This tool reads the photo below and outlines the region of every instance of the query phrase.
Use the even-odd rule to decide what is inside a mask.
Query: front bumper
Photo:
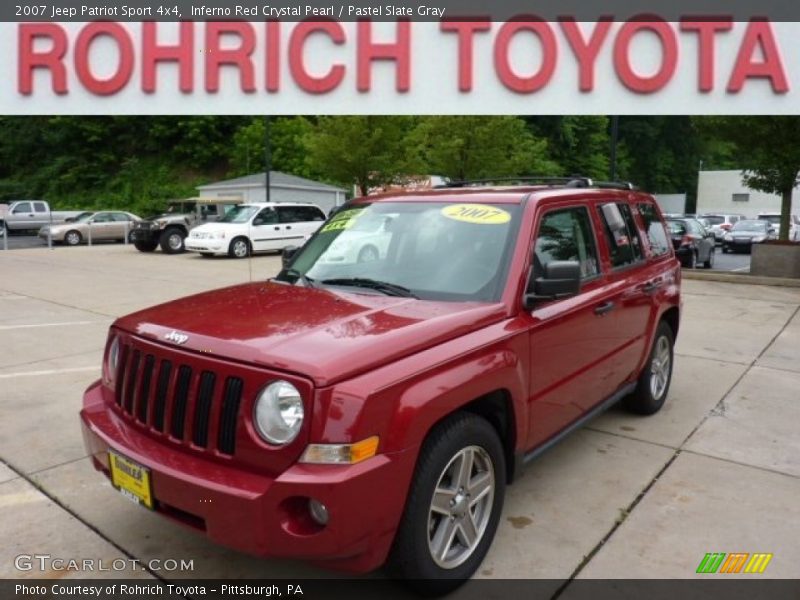
[[[725,240],[727,241],[723,241],[723,248],[734,251],[745,250],[750,251],[755,243],[750,240],[737,240],[729,241]]]
[[[227,253],[228,245],[228,240],[224,239],[206,239],[194,238],[190,236],[185,239],[184,243],[186,250],[196,252],[218,254],[223,254]]]
[[[161,229],[153,229],[135,228],[131,230],[130,238],[132,242],[158,242],[161,233]]]
[[[389,455],[379,455],[356,465],[344,466],[295,464],[275,478],[237,467],[232,460],[230,465],[220,465],[165,445],[126,425],[124,419],[105,405],[100,383],[96,382],[85,393],[81,419],[84,443],[95,467],[109,477],[108,450],[112,449],[150,469],[156,511],[204,533],[213,541],[253,555],[304,559],[322,563],[326,567],[365,573],[385,563],[401,516],[415,461],[415,453],[409,450]],[[307,498],[315,498],[327,506],[331,518],[324,528],[313,522],[307,512]]]

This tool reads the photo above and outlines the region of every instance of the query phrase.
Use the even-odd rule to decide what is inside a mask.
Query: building
[[[736,170],[724,171],[700,171],[698,180],[697,209],[697,214],[712,213],[722,213],[741,214],[747,217],[755,217],[760,213],[779,213],[781,209],[781,200],[780,196],[750,189],[743,182],[743,172]],[[796,189],[793,196],[793,213],[797,212],[799,206],[798,193]]]
[[[276,171],[270,171],[270,200],[274,202],[304,202],[316,204],[327,214],[332,207],[342,205],[346,200],[346,190],[337,187],[300,177]],[[244,202],[266,202],[266,173],[261,173],[199,186],[197,189],[201,198],[238,197]]]

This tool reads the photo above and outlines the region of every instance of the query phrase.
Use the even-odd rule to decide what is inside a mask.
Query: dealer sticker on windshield
[[[505,224],[510,221],[511,217],[510,213],[494,206],[479,204],[456,204],[445,207],[441,209],[441,214],[445,217],[455,220],[474,224],[491,225]]]
[[[363,207],[345,210],[338,213],[326,224],[322,227],[321,231],[322,233],[334,231],[340,231],[348,229],[354,224],[358,217],[363,211]]]

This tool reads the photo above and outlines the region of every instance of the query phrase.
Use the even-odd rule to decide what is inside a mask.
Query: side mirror
[[[284,269],[288,267],[294,257],[300,249],[300,247],[292,245],[287,247],[283,249],[282,254],[282,266]]]
[[[576,261],[552,261],[544,266],[544,275],[529,282],[529,287],[524,298],[524,304],[526,308],[531,309],[537,301],[549,301],[567,298],[578,294],[580,290],[581,278],[580,262]]]

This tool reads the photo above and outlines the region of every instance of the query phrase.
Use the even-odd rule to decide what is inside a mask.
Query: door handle
[[[280,230],[280,226],[276,226],[275,225],[274,230],[278,231]]]
[[[615,307],[615,303],[610,301],[604,303],[599,305],[594,309],[594,313],[599,316],[602,316],[612,311]]]
[[[293,228],[289,225],[287,225],[286,228],[287,230],[291,230],[289,229]]]

